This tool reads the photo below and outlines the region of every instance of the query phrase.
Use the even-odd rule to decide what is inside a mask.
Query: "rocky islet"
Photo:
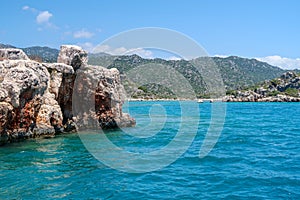
[[[42,137],[52,137],[61,132],[71,132],[76,131],[81,128],[114,128],[124,126],[134,126],[136,121],[127,114],[122,112],[122,107],[125,97],[125,92],[120,80],[118,69],[107,69],[100,66],[92,66],[87,64],[88,59],[87,52],[77,46],[71,45],[62,45],[60,51],[57,63],[40,63],[29,59],[25,53],[19,49],[0,49],[0,144],[19,141],[27,138]]]

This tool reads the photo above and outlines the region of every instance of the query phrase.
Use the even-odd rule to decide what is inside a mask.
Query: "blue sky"
[[[206,49],[209,55],[235,55],[252,58],[257,58],[287,68],[300,68],[300,57],[299,53],[300,41],[300,1],[294,0],[243,0],[186,0],[155,0],[147,1],[129,0],[125,1],[117,0],[104,1],[98,0],[75,1],[67,0],[3,0],[0,11],[2,17],[0,29],[0,43],[9,44],[19,47],[24,47],[37,45],[58,48],[62,44],[77,44],[89,49],[102,42],[106,39],[121,32],[136,28],[149,27],[158,27],[171,29],[182,33],[192,38]]]

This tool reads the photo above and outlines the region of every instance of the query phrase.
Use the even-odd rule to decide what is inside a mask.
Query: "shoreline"
[[[151,98],[147,99],[141,98],[129,98],[125,100],[128,101],[222,101],[224,97],[220,98],[200,98],[190,99],[186,98],[176,99],[172,98],[172,99],[165,98],[159,99],[161,98]]]
[[[294,98],[286,99],[270,98],[266,98],[254,100],[253,101],[246,99],[248,100],[240,99],[233,99],[229,100],[225,97],[221,99],[220,98],[212,99],[128,99],[125,101],[132,102],[141,102],[146,101],[151,102],[158,101],[195,101],[198,103],[212,103],[216,102],[233,103],[251,103],[249,102],[258,103],[264,103],[262,102],[269,103],[275,103],[273,102],[280,103],[295,103],[300,102],[300,98]]]

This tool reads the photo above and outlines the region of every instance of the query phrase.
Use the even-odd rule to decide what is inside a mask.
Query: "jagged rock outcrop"
[[[109,70],[105,68],[97,66],[86,66],[77,70],[77,76],[75,85],[74,90],[74,94],[76,94],[76,99],[73,99],[75,104],[77,120],[80,127],[90,128],[94,126],[99,123],[101,128],[111,128],[127,126],[131,126],[135,125],[135,121],[127,114],[122,112],[122,105],[124,101],[125,95],[123,86],[121,84],[119,72],[118,70],[114,68]]]
[[[87,66],[88,57],[86,56],[88,55],[86,51],[82,50],[80,47],[72,45],[62,45],[60,49],[60,52],[57,59],[58,63],[62,63],[66,65],[71,66],[73,70],[73,73],[71,73],[63,74],[62,80],[59,88],[57,101],[58,101],[61,106],[62,111],[64,120],[63,122],[66,123],[69,118],[70,120],[73,116],[72,109],[73,104],[72,103],[73,92],[74,84],[77,74],[76,72],[80,67]]]
[[[278,78],[268,81],[266,81],[261,85],[254,88],[242,91],[234,91],[233,94],[227,96],[223,98],[223,101],[230,102],[300,102],[300,77],[294,72],[287,72]]]
[[[63,131],[73,131],[77,129],[74,119],[80,127],[85,127],[81,125],[83,115],[94,118],[99,123],[102,128],[113,128],[119,126],[132,126],[136,122],[126,114],[122,114],[122,104],[124,100],[123,91],[124,89],[120,82],[119,72],[115,69],[109,70],[101,67],[87,66],[87,52],[83,51],[80,47],[69,45],[63,45],[58,58],[58,63],[41,63],[30,60],[22,50],[16,49],[0,49],[0,145],[9,142],[13,142],[28,138],[43,136],[46,137],[53,137],[54,135]],[[74,85],[79,74],[79,83],[84,84],[81,89],[82,93],[76,94],[84,94],[88,91],[93,100],[94,114],[90,111],[77,112],[78,116],[75,116],[73,110],[73,95]],[[87,86],[95,84],[94,90]],[[88,79],[81,79],[84,77],[88,77]]]
[[[82,66],[87,65],[88,59],[88,53],[85,51],[81,49],[83,48],[73,45],[62,45],[60,49],[60,52],[58,56],[57,62],[59,63],[63,63],[69,65],[73,67],[75,71],[81,67]]]
[[[119,72],[117,69],[107,69],[103,67],[87,65],[88,58],[87,57],[87,53],[77,46],[69,45],[63,45],[58,57],[58,61],[72,66],[76,74],[69,76],[65,76],[59,91],[59,102],[62,107],[64,118],[66,120],[74,115],[79,128],[91,128],[99,126],[102,128],[113,128],[125,126],[131,126],[135,125],[135,120],[131,118],[128,114],[122,112],[122,107],[125,97],[125,90],[121,84]],[[72,108],[76,109],[75,114]]]
[[[53,125],[50,121],[51,116],[55,117],[56,123],[60,126],[62,126],[62,118],[60,106],[55,99],[55,94],[51,93],[51,76],[57,72],[54,64],[49,65],[49,69],[52,69],[51,73],[48,72],[48,65],[29,60],[24,60],[5,60],[0,63],[0,100],[2,104],[0,116],[6,123],[0,125],[2,141],[2,143],[7,142],[11,142],[18,141],[25,138],[42,136],[49,137],[53,136],[55,133],[55,129],[53,129]],[[57,68],[59,70],[60,64]]]
[[[19,49],[11,48],[7,48],[5,49],[0,49],[0,56],[1,60],[29,60],[28,56],[21,50]]]

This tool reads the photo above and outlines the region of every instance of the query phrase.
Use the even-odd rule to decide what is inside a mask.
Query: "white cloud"
[[[31,8],[28,6],[24,6],[23,5],[22,10],[29,10]]]
[[[26,5],[22,7],[22,10],[27,11],[29,11],[36,15],[36,23],[41,26],[36,30],[40,31],[44,29],[42,28],[48,28],[57,29],[58,27],[54,25],[54,24],[50,22],[50,18],[53,17],[53,14],[48,11],[40,11],[34,8],[30,7]]]
[[[36,18],[36,22],[39,24],[49,24],[49,19],[54,15],[48,11],[43,11],[39,13]]]
[[[74,32],[73,37],[76,38],[90,38],[94,36],[94,33],[87,31],[83,29],[82,30]]]
[[[127,54],[136,54],[144,58],[153,58],[153,52],[149,50],[146,50],[142,48],[136,48],[134,49],[129,49],[127,50]]]
[[[93,53],[97,53],[102,52],[107,53],[113,55],[129,55],[136,54],[144,58],[153,58],[153,52],[149,50],[146,50],[142,48],[128,48],[122,47],[114,48],[108,45],[98,45],[93,49]]]
[[[27,6],[23,6],[22,9],[22,10],[34,12],[36,12],[38,11],[34,8],[32,8],[26,5]]]
[[[293,59],[291,58],[282,57],[277,55],[273,55],[275,56],[270,56],[259,58],[255,58],[258,60],[263,62],[267,62],[268,64],[280,67],[280,68],[289,70],[296,69],[300,69],[300,58]]]
[[[81,47],[85,50],[89,52],[92,52],[95,46],[93,44],[89,42],[84,42],[86,43],[78,43],[77,45]]]
[[[182,58],[174,56],[172,56],[166,59],[167,60],[181,60]]]
[[[214,55],[214,57],[225,58],[230,57],[227,55],[220,55],[216,54],[218,55]]]

